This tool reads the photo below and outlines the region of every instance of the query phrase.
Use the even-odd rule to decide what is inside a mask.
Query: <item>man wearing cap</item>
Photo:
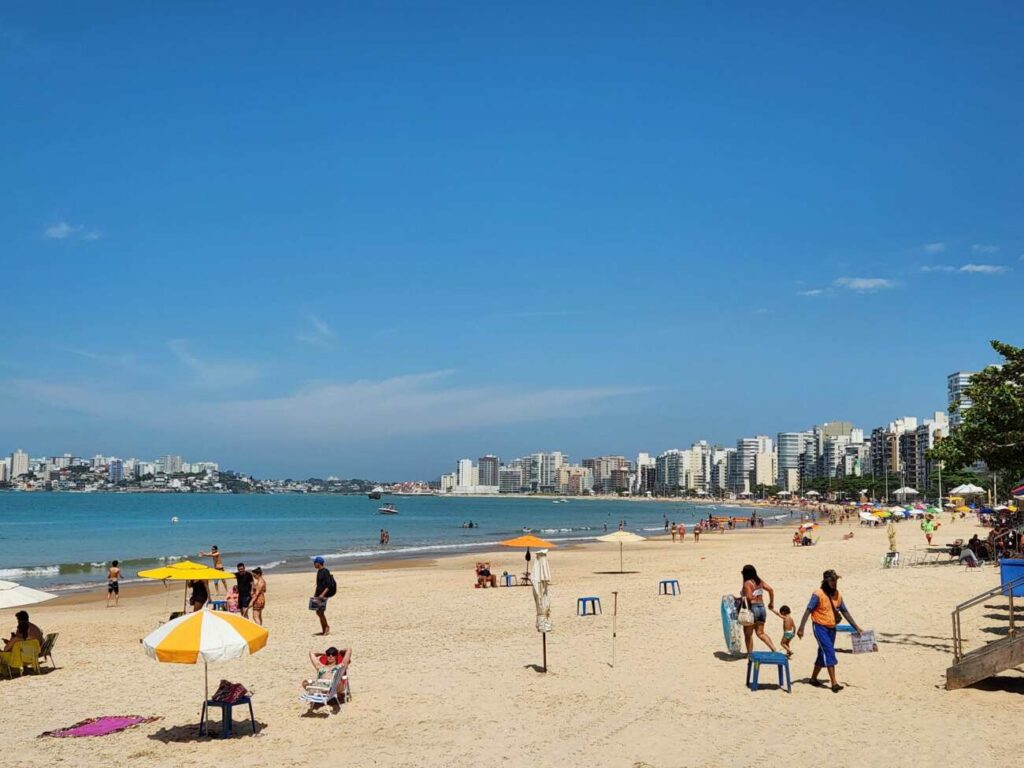
[[[336,582],[329,570],[325,566],[325,559],[320,556],[313,557],[313,563],[316,570],[316,581],[315,594],[310,606],[315,608],[321,627],[321,636],[328,636],[330,629],[325,614],[328,599],[336,594]]]
[[[836,679],[835,668],[837,661],[835,650],[835,640],[839,614],[843,615],[858,634],[862,630],[847,609],[837,586],[839,576],[834,569],[824,571],[820,588],[813,593],[796,634],[802,639],[807,619],[811,618],[813,625],[813,633],[819,647],[810,681],[812,685],[819,686],[823,684],[817,679],[823,667],[827,669],[833,693],[842,690]]]

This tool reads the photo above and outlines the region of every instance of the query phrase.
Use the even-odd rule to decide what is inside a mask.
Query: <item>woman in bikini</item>
[[[776,649],[770,638],[764,631],[767,613],[763,597],[765,591],[769,597],[768,609],[774,610],[774,592],[770,585],[759,577],[754,566],[749,564],[744,566],[741,573],[744,580],[742,590],[742,598],[753,614],[754,621],[753,625],[743,627],[747,653],[753,652],[753,639],[754,633],[774,653]]]
[[[262,613],[266,603],[266,582],[261,567],[255,567],[252,572],[254,576],[253,593],[251,608],[253,619],[256,623],[262,625]]]

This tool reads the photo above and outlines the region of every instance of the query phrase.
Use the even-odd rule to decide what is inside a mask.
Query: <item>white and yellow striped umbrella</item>
[[[148,656],[158,661],[168,663],[194,664],[200,662],[216,662],[234,659],[257,652],[266,645],[269,633],[265,628],[236,614],[217,611],[202,610],[169,621],[144,638],[143,646]]]

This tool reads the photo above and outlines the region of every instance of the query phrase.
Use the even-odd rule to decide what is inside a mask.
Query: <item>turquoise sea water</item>
[[[332,568],[356,564],[371,558],[432,557],[494,547],[501,540],[522,534],[524,527],[553,541],[583,541],[616,529],[621,518],[628,529],[644,535],[663,531],[665,518],[690,524],[709,514],[749,516],[750,510],[737,507],[619,500],[572,500],[557,504],[550,498],[473,498],[384,496],[383,502],[395,503],[400,513],[392,517],[376,514],[381,503],[362,496],[314,495],[94,494],[0,492],[0,578],[49,589],[78,588],[102,584],[109,561],[119,559],[129,580],[140,570],[185,557],[197,559],[196,554],[218,544],[229,571],[238,562],[280,570],[308,569],[310,557],[323,554]],[[391,532],[390,546],[383,548],[377,544],[382,526]],[[760,510],[767,517],[788,512]],[[471,519],[478,528],[462,528]]]

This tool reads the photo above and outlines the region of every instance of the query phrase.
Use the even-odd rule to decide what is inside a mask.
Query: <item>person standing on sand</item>
[[[197,556],[204,557],[211,557],[213,561],[212,567],[223,572],[224,568],[221,554],[217,545],[212,545],[210,552],[199,552]],[[227,592],[226,582],[222,579],[218,580],[214,580],[214,587],[218,595],[220,592],[220,587],[216,586],[219,584]]]
[[[265,607],[266,601],[266,583],[263,573],[262,568],[258,566],[252,570],[253,578],[253,587],[251,608],[252,610],[253,619],[257,624],[262,625],[262,613]]]
[[[698,523],[695,527],[693,531],[694,541],[695,544],[699,542],[700,535],[702,531],[703,523]]]
[[[684,542],[686,533],[686,527],[684,522],[680,522],[678,526],[679,542],[682,543]]]
[[[121,573],[118,560],[114,560],[108,570],[107,579],[107,588],[106,607],[110,607],[111,596],[113,596],[114,602],[114,607],[118,607],[119,591],[119,580]]]
[[[678,532],[677,525],[673,522],[670,529],[672,542],[674,543],[676,541]]]
[[[325,613],[328,599],[335,595],[337,588],[335,579],[325,565],[324,557],[318,556],[312,559],[316,570],[316,579],[315,594],[310,606],[315,608],[321,627],[320,635],[327,636],[330,630]]]
[[[253,574],[247,571],[244,563],[238,563],[235,575],[239,599],[238,602],[240,612],[243,617],[248,618],[251,602],[254,582],[254,578]]]
[[[776,649],[770,638],[764,631],[767,613],[762,594],[767,591],[769,598],[768,610],[774,610],[774,592],[770,585],[760,578],[754,566],[749,564],[743,566],[741,573],[744,580],[741,593],[743,600],[752,613],[754,624],[743,627],[746,647],[748,655],[753,651],[753,639],[754,633],[774,653]]]
[[[823,667],[827,669],[833,693],[843,689],[837,682],[835,671],[837,660],[835,652],[836,625],[840,613],[844,616],[858,634],[863,631],[849,612],[837,587],[839,576],[834,569],[824,571],[820,588],[814,592],[803,615],[797,634],[802,640],[807,619],[812,619],[814,635],[819,647],[810,681],[812,685],[819,686],[824,685],[818,678]]]

